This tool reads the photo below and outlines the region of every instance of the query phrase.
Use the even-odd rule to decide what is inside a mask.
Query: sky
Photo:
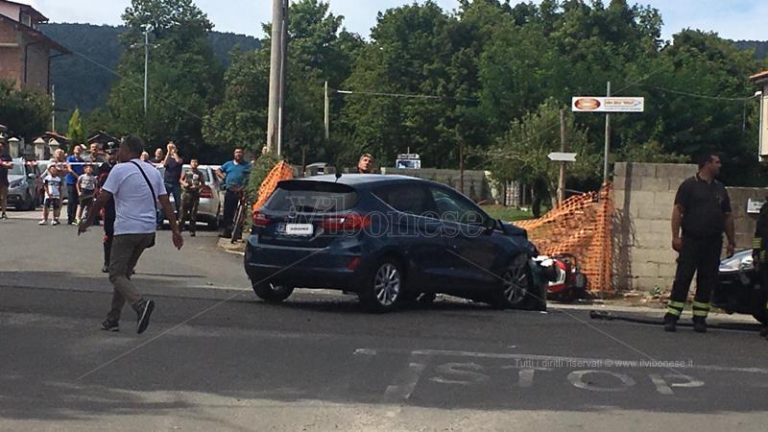
[[[662,38],[667,39],[684,28],[690,28],[716,32],[722,37],[737,40],[768,40],[768,0],[637,0],[636,3],[652,6],[660,10],[664,23]],[[195,0],[198,7],[206,13],[217,31],[231,32],[262,37],[261,23],[271,21],[271,0]],[[121,23],[120,15],[131,2],[127,0],[14,0],[32,5],[54,22],[105,24],[116,25]],[[377,12],[414,2],[411,0],[329,0],[332,12],[345,17],[344,26],[351,31],[368,38],[371,28],[376,25]],[[457,8],[458,0],[435,0],[444,10],[451,11]]]

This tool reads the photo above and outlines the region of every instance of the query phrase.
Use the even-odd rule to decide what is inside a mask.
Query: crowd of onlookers
[[[66,224],[75,225],[87,218],[88,212],[105,180],[112,165],[119,162],[115,156],[117,143],[110,142],[103,147],[96,143],[90,144],[87,151],[80,145],[73,146],[69,155],[62,149],[56,149],[47,164],[37,163],[44,170],[40,174],[42,209],[39,225],[58,225],[62,223],[61,211],[65,208]],[[190,159],[187,167],[176,143],[170,141],[165,147],[155,149],[152,157],[146,150],[141,153],[140,160],[152,165],[161,171],[167,192],[173,201],[175,213],[182,227],[187,224],[191,236],[196,235],[197,214],[202,190],[207,187],[218,193],[216,185],[207,183],[207,176],[200,170],[198,159]],[[222,235],[230,235],[233,219],[252,165],[245,160],[243,148],[236,148],[232,159],[213,171],[215,178],[208,181],[222,184],[224,197],[220,225]],[[0,148],[0,199],[2,206],[1,218],[7,218],[5,205],[8,188],[7,173],[13,166],[12,159]],[[157,228],[162,228],[164,219],[162,213],[157,211]]]

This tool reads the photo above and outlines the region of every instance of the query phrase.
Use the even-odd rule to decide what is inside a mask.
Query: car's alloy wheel
[[[359,292],[359,298],[364,307],[370,311],[375,312],[385,312],[393,309],[403,300],[404,288],[404,276],[400,266],[394,261],[390,259],[385,259],[376,266],[373,267],[374,271],[369,274],[369,281]]]
[[[527,301],[531,284],[531,276],[527,258],[523,253],[512,261],[501,277],[501,291],[498,299],[494,302],[497,306],[505,308],[508,307],[520,307]]]
[[[252,288],[257,296],[267,302],[272,303],[279,303],[285,300],[292,294],[294,287],[274,284],[272,283],[267,282],[263,283],[253,283]]]
[[[378,269],[374,278],[374,291],[379,302],[383,307],[388,307],[394,304],[399,297],[401,288],[401,277],[399,269],[393,264],[389,263],[386,263]]]

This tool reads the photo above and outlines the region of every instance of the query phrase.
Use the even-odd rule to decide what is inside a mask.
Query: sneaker
[[[693,323],[694,331],[698,333],[705,333],[707,332],[707,328],[706,319],[705,317],[693,317]]]
[[[2,215],[0,215],[0,219],[7,220],[5,219],[9,219],[8,218],[6,213],[2,213]]]
[[[38,225],[43,226],[47,224],[49,222],[46,220],[40,220],[38,223]]]
[[[74,221],[74,225],[79,225],[81,221],[81,219],[77,218]]]
[[[106,265],[103,265],[102,270],[101,268],[102,273],[107,273],[109,272],[108,265],[104,264]]]
[[[763,337],[768,337],[768,325],[764,325],[761,330],[760,332],[760,336]]]
[[[675,332],[676,330],[676,325],[678,318],[675,316],[671,314],[666,314],[664,317],[664,330],[667,332]]]
[[[141,303],[138,310],[137,333],[142,334],[147,328],[149,324],[150,317],[154,309],[155,305],[154,300],[146,300]]]
[[[102,322],[101,325],[102,330],[107,331],[114,332],[118,332],[119,330],[119,323],[117,320],[113,320],[113,319],[108,318]]]
[[[57,219],[55,219],[51,221],[51,225],[60,225],[60,221]]]
[[[191,238],[192,237],[196,237],[196,233],[194,231],[190,233]]]

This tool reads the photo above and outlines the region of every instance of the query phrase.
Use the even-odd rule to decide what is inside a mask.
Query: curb
[[[235,255],[244,256],[245,248],[245,242],[241,240],[234,243],[228,238],[219,238],[218,243],[218,247],[228,253],[235,254]]]

